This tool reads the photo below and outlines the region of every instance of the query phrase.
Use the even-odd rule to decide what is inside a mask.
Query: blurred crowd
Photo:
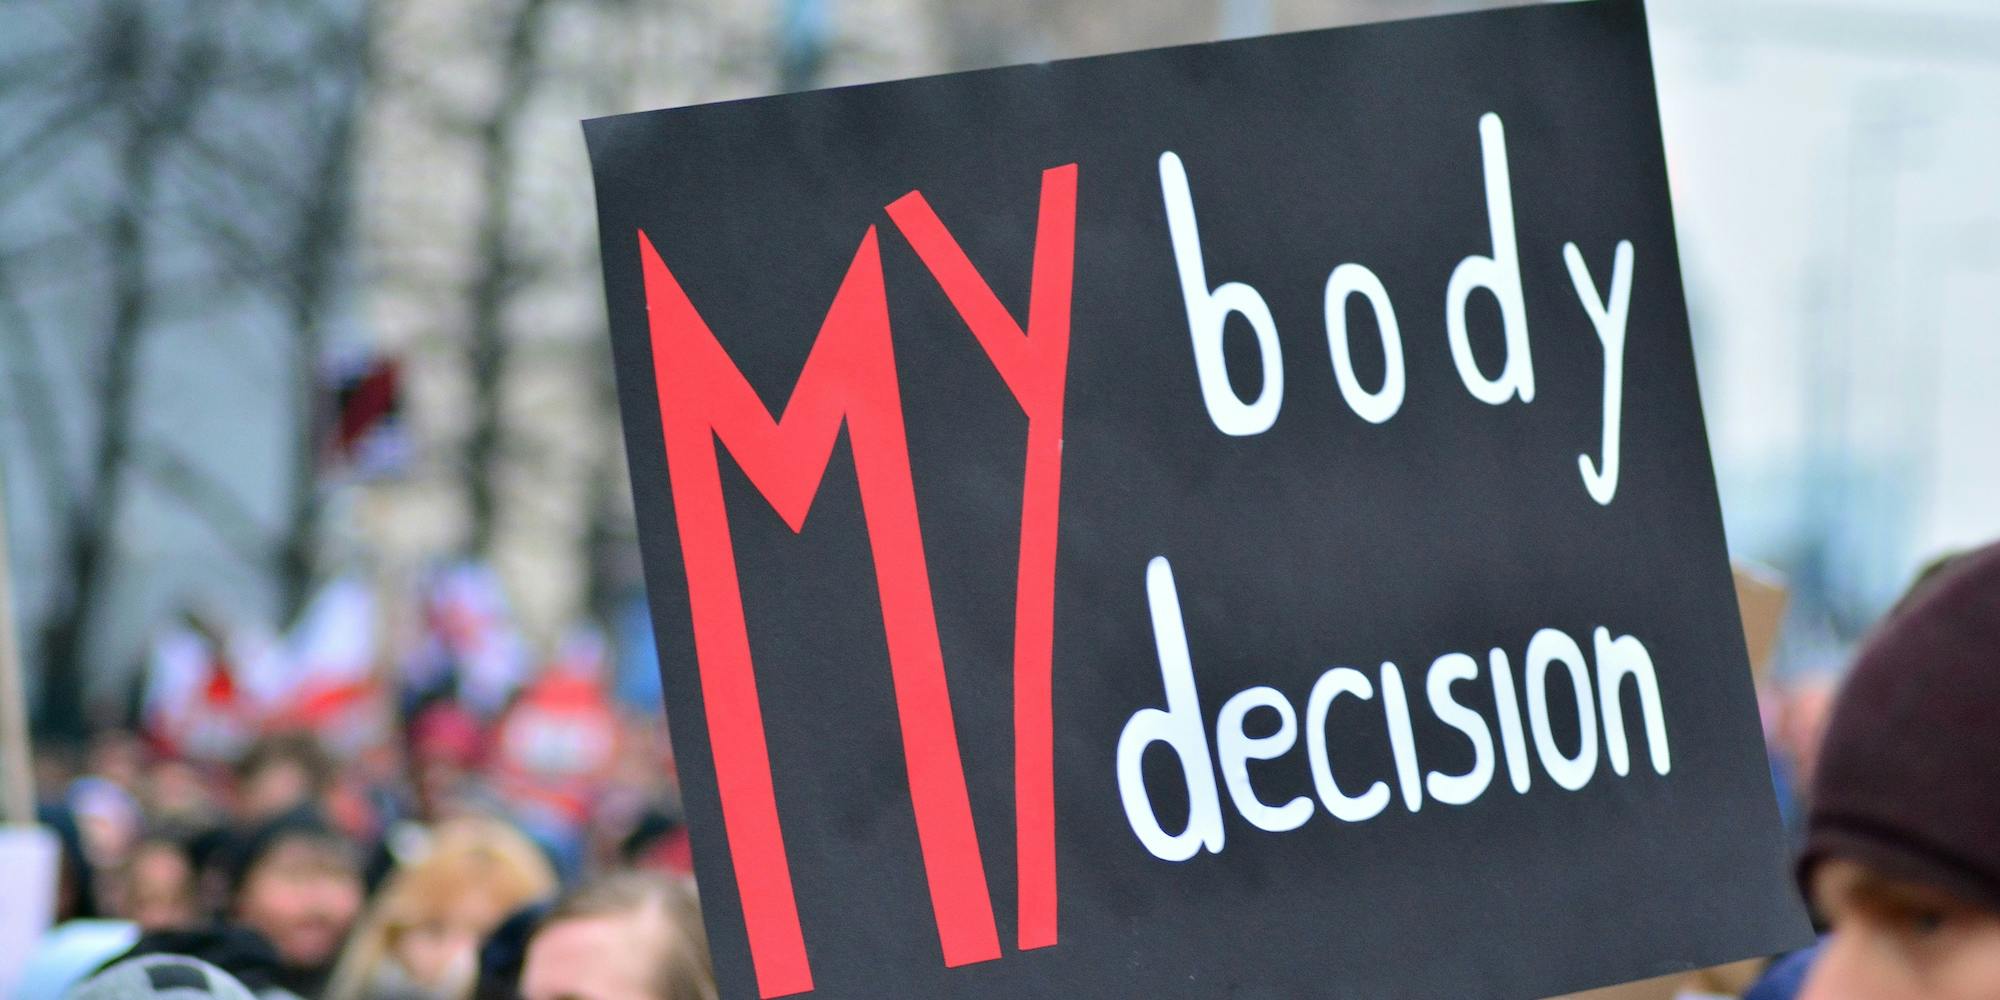
[[[63,843],[55,925],[29,957],[20,1000],[241,997],[291,1000],[714,1000],[716,989],[661,710],[654,651],[579,630],[538,661],[512,627],[494,577],[476,565],[443,568],[394,607],[358,581],[332,582],[286,634],[266,635],[195,613],[160,634],[126,724],[103,727],[80,748],[39,747],[43,822]],[[1739,579],[1780,807],[1799,853],[1798,878],[1825,932],[1815,946],[1790,955],[1596,992],[1591,1000],[1740,995],[1751,1000],[1985,1000],[2000,995],[2000,731],[2000,544],[1934,565],[1872,632],[1845,676],[1774,679],[1764,670],[1779,613]]]
[[[536,658],[511,622],[495,574],[472,564],[443,567],[395,603],[361,580],[334,580],[283,633],[234,622],[203,608],[159,633],[125,717],[106,720],[82,745],[37,747],[41,819],[62,841],[55,926],[29,958],[20,1000],[52,1000],[116,958],[170,953],[205,960],[261,997],[343,1000],[603,996],[562,977],[618,975],[615,963],[562,960],[564,947],[634,959],[630,975],[643,986],[678,967],[694,999],[714,993],[690,875],[691,865],[650,648],[615,644],[591,629],[574,630],[549,657]],[[533,949],[551,952],[536,972]]]

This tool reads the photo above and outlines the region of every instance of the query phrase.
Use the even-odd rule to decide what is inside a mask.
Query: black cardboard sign
[[[1126,54],[589,121],[622,413],[670,714],[717,971],[727,997],[1530,997],[1775,951],[1804,939],[1768,780],[1698,401],[1641,6],[1621,0],[1523,9]]]

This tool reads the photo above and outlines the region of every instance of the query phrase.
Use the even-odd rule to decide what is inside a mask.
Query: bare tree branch
[[[61,425],[55,418],[58,410],[47,385],[48,364],[33,325],[33,318],[22,304],[4,267],[0,264],[0,323],[10,334],[8,366],[10,383],[17,400],[16,412],[21,416],[31,446],[29,455],[40,464],[33,478],[42,486],[51,519],[59,524],[72,498],[69,472],[62,460],[69,453]]]
[[[60,141],[67,135],[80,131],[105,109],[102,92],[93,91],[59,106],[28,132],[5,158],[0,160],[0,192],[7,192],[6,199],[0,201],[0,211],[6,211],[6,201],[28,190],[28,185],[17,182],[17,177],[38,173],[54,158],[65,151]]]
[[[72,75],[62,72],[73,67],[74,54],[61,47],[21,54],[4,64],[0,64],[0,93],[13,93],[31,87],[47,87],[59,91],[72,82]]]
[[[114,566],[113,529],[122,506],[127,466],[133,451],[140,352],[154,302],[155,263],[148,234],[163,143],[192,122],[208,91],[212,49],[198,38],[177,49],[162,50],[161,39],[149,26],[150,7],[134,0],[107,7],[94,33],[108,101],[124,113],[117,161],[122,194],[109,218],[107,249],[112,271],[108,292],[112,307],[98,397],[99,424],[90,455],[91,472],[68,516],[63,535],[68,586],[44,625],[41,646],[44,684],[40,715],[44,728],[77,735],[84,722],[83,657]],[[152,61],[162,54],[172,57],[164,66]]]

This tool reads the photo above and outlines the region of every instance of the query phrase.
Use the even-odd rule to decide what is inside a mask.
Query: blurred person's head
[[[437,820],[458,812],[466,787],[482,761],[485,745],[484,728],[477,716],[461,704],[450,700],[439,700],[423,708],[413,716],[409,729],[410,778],[418,817],[427,820]]]
[[[56,738],[44,739],[36,738],[31,748],[33,786],[39,790],[66,789],[70,783],[82,774],[87,754],[84,748],[73,741]]]
[[[139,792],[145,812],[152,821],[170,823],[190,827],[207,825],[219,817],[217,801],[210,782],[199,766],[183,758],[164,756],[146,765]]]
[[[1825,731],[1839,687],[1838,679],[1824,673],[1787,682],[1781,687],[1772,738],[1792,766],[1798,787],[1810,788],[1816,773],[1819,750],[1824,741]]]
[[[688,831],[677,806],[654,804],[633,823],[630,833],[619,844],[619,857],[624,867],[685,875],[693,873],[691,844]]]
[[[468,816],[445,821],[408,849],[411,856],[399,860],[375,904],[350,943],[327,994],[334,1000],[365,997],[391,983],[403,992],[440,997],[460,997],[474,980],[480,943],[518,908],[552,894],[557,886],[555,873],[539,848],[501,819]]]
[[[707,941],[693,884],[689,880],[653,873],[622,873],[589,883],[558,900],[529,941],[518,990],[523,1000],[714,1000],[717,993]]]
[[[113,871],[120,868],[143,832],[144,819],[139,802],[123,786],[102,777],[86,776],[73,782],[67,792],[66,800],[77,824],[87,856],[100,871]]]
[[[235,768],[236,813],[240,822],[255,823],[307,806],[318,806],[332,787],[336,770],[333,760],[315,737],[308,733],[294,731],[269,735],[259,739],[249,747]]]
[[[67,805],[43,805],[37,809],[37,820],[57,837],[59,848],[56,897],[52,915],[57,923],[73,919],[98,917],[101,912],[94,867],[90,862],[83,835],[74,815]]]
[[[542,900],[524,907],[511,914],[482,942],[478,956],[478,970],[475,984],[465,1000],[521,1000],[518,987],[529,941],[550,908],[552,901]]]
[[[105,729],[94,732],[88,740],[86,766],[91,775],[110,781],[127,790],[135,792],[139,789],[146,760],[146,753],[144,743],[129,731],[117,729]]]
[[[206,918],[218,918],[226,914],[232,897],[235,862],[243,847],[243,835],[226,826],[217,825],[194,829],[186,842],[195,877],[196,905]]]
[[[1801,876],[1831,931],[1801,995],[1806,1000],[1951,1000],[2000,997],[2000,765],[2000,544],[1969,554],[1921,583],[1867,640],[1833,710],[1814,783]]]
[[[122,915],[147,931],[192,927],[201,921],[194,861],[186,845],[170,837],[150,836],[139,841],[126,858],[119,884],[119,908]]]
[[[364,890],[358,851],[315,811],[299,810],[271,820],[244,839],[232,858],[227,917],[267,938],[297,983],[309,987],[300,991],[314,993],[337,956],[363,905]]]

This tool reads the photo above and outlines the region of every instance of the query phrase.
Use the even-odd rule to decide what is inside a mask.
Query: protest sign
[[[1808,934],[1787,878],[1697,394],[1641,6],[1620,1],[1531,8],[1187,47],[609,118],[588,122],[620,400],[666,693],[718,976],[730,997],[1530,997],[1691,968],[1798,945]]]
[[[1733,581],[1743,626],[1747,652],[1754,677],[1760,682],[1769,680],[1779,632],[1789,600],[1789,591],[1782,575],[1769,567],[1755,562],[1739,561],[1733,565]]]
[[[12,996],[46,932],[56,918],[54,902],[58,887],[60,858],[57,837],[47,828],[29,825],[0,825],[0,870],[7,872],[8,893],[0,900],[0,996]]]
[[[6,872],[9,891],[0,901],[0,996],[12,996],[26,959],[54,918],[54,898],[57,885],[58,849],[54,834],[36,824],[34,780],[23,666],[18,645],[12,592],[11,551],[3,478],[0,478],[0,871]]]

